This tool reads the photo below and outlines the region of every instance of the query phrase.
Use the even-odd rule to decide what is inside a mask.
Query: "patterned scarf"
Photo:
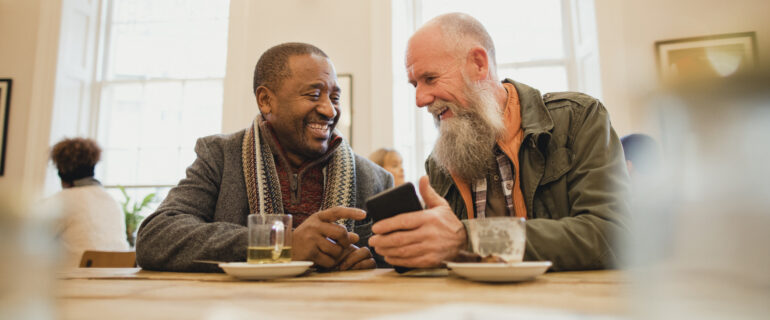
[[[249,130],[245,133],[242,145],[242,158],[245,182],[249,205],[250,213],[269,214],[280,214],[284,213],[281,189],[272,152],[268,143],[260,132],[261,117],[257,116]],[[324,170],[325,178],[321,209],[323,210],[337,206],[348,207],[354,207],[356,200],[356,186],[354,153],[346,141],[342,139],[341,144],[334,150],[328,163]],[[349,219],[341,219],[336,222],[345,226],[349,231],[353,230],[354,221]]]

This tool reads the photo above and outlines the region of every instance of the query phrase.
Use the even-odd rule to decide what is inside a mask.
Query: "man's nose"
[[[329,97],[327,97],[321,100],[315,111],[324,116],[328,119],[333,119],[337,116],[337,111],[334,105]]]
[[[418,84],[416,88],[416,105],[419,107],[423,107],[429,105],[433,103],[435,99],[435,97],[428,89],[423,86]]]

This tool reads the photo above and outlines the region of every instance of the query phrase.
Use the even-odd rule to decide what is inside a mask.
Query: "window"
[[[184,176],[184,171],[195,159],[193,148],[198,137],[217,133],[221,131],[223,83],[226,62],[229,1],[187,0],[162,1],[152,0],[108,0],[106,4],[103,31],[104,37],[100,51],[102,57],[99,63],[95,87],[98,97],[97,138],[103,149],[102,161],[97,174],[108,188],[121,184],[136,193],[148,193],[147,188],[164,193]]]
[[[568,53],[565,43],[565,37],[568,33],[563,28],[562,0],[489,0],[478,3],[461,0],[422,0],[418,26],[434,17],[445,13],[456,12],[468,13],[483,23],[495,43],[497,61],[500,78],[513,78],[546,92],[551,91],[563,91],[568,89],[567,77]]]
[[[395,142],[400,152],[404,153],[404,163],[407,180],[414,181],[424,173],[423,163],[430,153],[438,134],[433,119],[425,110],[415,108],[414,90],[406,81],[407,77],[403,66],[406,40],[417,28],[435,16],[452,12],[464,12],[478,19],[486,28],[495,43],[498,74],[499,79],[510,78],[538,89],[542,92],[565,91],[581,91],[597,95],[598,65],[583,66],[576,61],[597,61],[596,55],[593,1],[559,0],[488,0],[472,2],[465,0],[407,0],[403,4],[393,5],[394,33],[393,42],[394,68],[394,107],[398,114],[412,115],[411,119],[397,122]],[[580,39],[575,39],[575,35],[580,35]]]

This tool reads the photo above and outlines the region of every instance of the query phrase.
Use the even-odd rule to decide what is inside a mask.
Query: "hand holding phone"
[[[412,183],[406,183],[395,188],[384,191],[367,199],[365,204],[368,216],[372,218],[373,223],[395,216],[399,214],[423,210],[423,209]],[[398,273],[403,273],[412,269],[398,266],[393,266]]]
[[[413,184],[408,182],[401,185],[395,188],[384,191],[367,199],[365,204],[368,216],[371,217],[374,223],[394,216],[403,213],[418,211],[423,210],[422,206],[417,195]]]

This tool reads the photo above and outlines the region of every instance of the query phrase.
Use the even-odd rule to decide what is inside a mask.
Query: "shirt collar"
[[[101,186],[101,183],[96,179],[92,177],[87,177],[72,181],[72,185],[73,187],[94,186],[94,185]]]

